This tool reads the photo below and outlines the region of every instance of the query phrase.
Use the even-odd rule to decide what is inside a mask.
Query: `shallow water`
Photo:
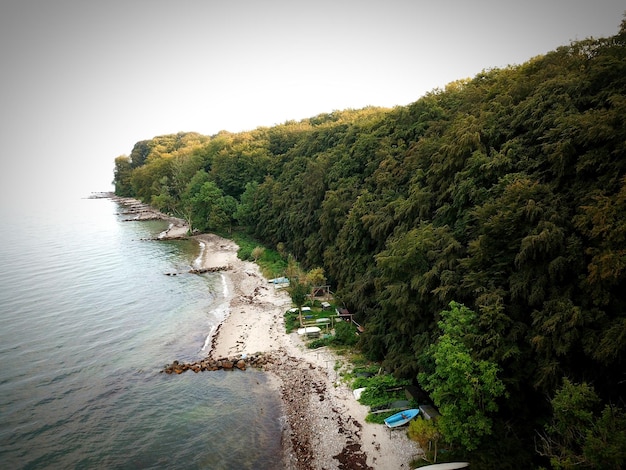
[[[222,274],[186,275],[201,249],[194,241],[148,241],[168,226],[162,221],[124,222],[118,205],[108,199],[77,199],[55,202],[26,211],[15,208],[2,208],[0,231],[0,258],[4,267],[0,289],[0,462],[6,468],[279,468],[281,420],[279,398],[269,386],[263,373],[252,371],[189,373],[173,376],[159,373],[163,366],[175,360],[193,360],[206,355],[207,337],[227,312]]]

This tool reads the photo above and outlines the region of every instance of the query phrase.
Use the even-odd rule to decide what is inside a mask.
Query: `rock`
[[[228,266],[219,266],[204,268],[197,269],[193,269],[189,270],[189,273],[194,274],[199,274],[211,272],[215,272],[226,271],[232,268],[230,268],[230,266],[226,265]]]
[[[197,362],[189,363],[181,363],[175,360],[170,365],[166,365],[162,371],[168,374],[174,373],[179,374],[187,370],[191,370],[197,373],[203,371],[230,370],[235,368],[244,371],[250,366],[260,369],[267,369],[268,365],[271,366],[281,363],[275,355],[269,354],[258,353],[250,356],[245,354],[215,359],[210,356]]]

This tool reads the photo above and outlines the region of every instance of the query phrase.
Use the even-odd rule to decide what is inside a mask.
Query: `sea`
[[[254,370],[167,374],[160,371],[174,360],[191,361],[207,356],[210,335],[227,313],[228,294],[222,273],[189,274],[202,249],[196,241],[154,241],[167,226],[165,221],[130,221],[116,201],[104,198],[95,199],[83,196],[58,200],[53,197],[27,208],[9,205],[0,211],[0,469],[282,469],[281,433],[284,425],[279,396],[263,372]]]

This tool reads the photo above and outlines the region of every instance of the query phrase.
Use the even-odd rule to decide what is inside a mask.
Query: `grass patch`
[[[351,373],[353,389],[365,388],[359,399],[360,403],[369,407],[371,411],[366,417],[366,422],[370,423],[383,424],[385,419],[398,412],[408,408],[417,408],[417,403],[413,400],[408,400],[405,391],[405,387],[411,384],[409,380],[396,378],[391,375],[378,373],[380,370],[378,365],[374,364],[369,364],[355,367]],[[400,407],[397,402],[408,402],[408,405]]]
[[[370,377],[356,377],[352,383],[353,389],[360,388],[367,388],[361,395],[359,402],[371,408],[377,408],[399,400],[406,400],[406,396],[404,391],[406,386],[410,384],[410,381],[405,379],[398,379],[390,375],[377,375]]]
[[[234,231],[229,236],[239,245],[238,257],[245,261],[255,261],[259,266],[262,273],[266,278],[271,279],[284,276],[287,266],[287,262],[277,251],[264,246],[257,240],[245,233],[240,231]],[[253,254],[254,250],[258,247],[263,248],[259,257],[255,260]]]
[[[403,409],[397,408],[399,409],[394,409],[387,412],[381,413],[368,413],[365,420],[366,422],[371,423],[384,425],[384,420],[389,417],[398,412],[403,411]]]
[[[305,306],[310,307],[310,311],[303,312],[303,321],[305,326],[316,326],[320,328],[320,337],[308,340],[305,337],[307,349],[316,349],[324,347],[331,347],[336,355],[340,356],[346,354],[351,355],[358,342],[357,328],[354,324],[338,319],[333,320],[334,314],[331,310],[325,310],[321,307],[321,303],[318,300],[306,302]],[[297,310],[292,312],[288,310],[284,314],[286,332],[290,333],[301,327],[299,313]],[[318,319],[331,319],[329,324],[321,323],[317,323]],[[353,355],[358,360],[365,361],[361,355]]]
[[[316,320],[324,318],[330,319],[335,313],[331,310],[323,310],[319,301],[313,301],[315,302],[308,301],[302,307],[311,307],[310,311],[303,312],[303,320],[306,326],[319,326],[323,334],[327,332],[325,324],[320,324],[316,323]],[[297,311],[294,312],[288,311],[283,315],[285,316],[286,332],[289,333],[300,327],[299,312]],[[338,325],[345,322],[339,322],[335,325],[335,329]],[[330,323],[328,326],[328,332],[330,332]]]

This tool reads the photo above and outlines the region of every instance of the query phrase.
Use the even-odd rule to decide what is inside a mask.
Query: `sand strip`
[[[407,438],[405,430],[390,431],[383,426],[364,422],[369,409],[357,402],[349,388],[340,381],[335,366],[339,359],[328,349],[308,350],[298,334],[285,334],[284,313],[292,304],[286,291],[277,289],[262,276],[257,265],[237,259],[238,246],[232,241],[212,234],[203,234],[192,237],[204,246],[194,268],[200,270],[218,268],[224,278],[227,296],[230,300],[228,313],[211,338],[209,355],[215,358],[262,352],[273,358],[264,368],[270,373],[281,396],[286,420],[286,427],[283,435],[285,468],[297,470],[364,469],[408,469],[410,461],[420,455],[419,445]],[[128,213],[134,221],[158,218],[170,221],[170,227],[159,239],[186,238],[187,227],[182,220],[169,217],[135,200],[112,197],[129,208]]]
[[[418,445],[406,437],[405,429],[390,431],[383,426],[364,422],[368,409],[356,401],[350,389],[339,381],[335,366],[338,359],[329,349],[309,350],[297,334],[286,334],[283,314],[292,304],[286,291],[277,289],[262,276],[256,264],[239,260],[236,255],[238,247],[234,242],[211,234],[204,234],[193,237],[205,244],[200,268],[230,266],[223,274],[226,280],[230,301],[229,313],[213,337],[211,357],[224,357],[261,352],[273,354],[273,360],[265,369],[278,379],[276,383],[281,395],[288,424],[284,435],[286,468],[297,469],[360,469],[371,468],[408,469],[410,461],[418,456],[420,451]]]

